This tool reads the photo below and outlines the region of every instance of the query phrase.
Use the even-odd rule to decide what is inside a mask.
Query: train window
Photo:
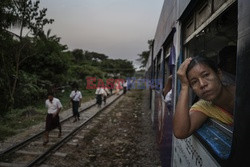
[[[222,79],[222,84],[227,85],[235,84],[237,44],[237,6],[238,5],[234,4],[215,19],[202,30],[191,39],[184,44],[185,54],[186,57],[198,55],[203,55],[208,57],[216,61],[221,69],[223,74]],[[214,157],[218,160],[223,160],[227,159],[230,153],[232,140],[232,132],[233,126],[228,126],[218,121],[210,119],[194,134],[208,149]],[[190,106],[197,100],[193,93],[190,93],[190,97],[193,98],[190,102]],[[207,5],[203,5],[200,9],[204,10]]]
[[[187,22],[186,22],[184,26],[185,28],[184,34],[184,38],[186,39],[193,33],[195,29],[194,16],[192,16],[192,18],[191,16]]]
[[[213,2],[213,10],[215,11],[219,9],[223,4],[223,2],[224,4],[226,0],[216,0],[214,1]]]
[[[165,65],[164,70],[165,68],[164,76],[164,80],[165,80],[164,84],[166,84],[166,80],[170,74],[169,66],[169,62],[170,50],[170,46],[167,46],[165,50],[165,52],[164,56],[165,54],[164,59],[165,63],[163,64]]]
[[[161,71],[161,51],[160,51],[157,57],[156,72],[156,78],[155,83],[156,81],[155,85],[156,83],[155,88],[157,89],[161,88],[160,87],[161,82],[160,81],[161,76],[162,77],[160,73]]]
[[[156,77],[156,60],[153,60],[153,67],[152,65],[153,74],[152,79],[155,79]]]
[[[206,146],[211,150],[212,155],[218,159],[224,160],[228,158],[230,153],[232,140],[232,127],[224,124],[213,119],[209,119],[206,123],[204,123],[202,127],[198,129],[195,133],[195,136]]]
[[[155,87],[154,83],[155,84],[154,82],[156,78],[156,67],[157,69],[156,62],[156,58],[155,60],[154,58],[152,67],[153,73],[152,77],[151,80],[152,78],[151,82],[152,86],[151,84],[153,90]]]
[[[170,74],[169,65],[168,67],[169,57],[166,57],[165,60],[165,72],[164,75],[165,73],[164,78],[166,80]],[[165,83],[166,85],[166,82]]]
[[[200,26],[200,25],[206,21],[211,14],[211,1],[202,1],[204,2],[199,5],[201,6],[198,6],[197,11],[195,16],[196,18],[196,26],[197,26],[196,28]]]

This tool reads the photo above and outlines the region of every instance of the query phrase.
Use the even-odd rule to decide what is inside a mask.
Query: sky
[[[126,59],[133,62],[136,68],[138,68],[140,64],[135,60],[139,58],[138,54],[142,53],[142,51],[148,50],[148,45],[147,41],[154,38],[155,33],[160,15],[164,0],[40,0],[40,8],[47,8],[47,18],[51,18],[55,20],[54,23],[46,27],[46,29],[51,29],[51,35],[56,35],[61,38],[61,43],[68,46],[69,50],[80,49],[104,54],[110,58],[115,59]]]

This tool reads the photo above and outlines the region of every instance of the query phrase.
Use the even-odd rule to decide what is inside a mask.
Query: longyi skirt
[[[58,114],[54,117],[53,118],[53,114],[47,114],[46,121],[46,128],[45,126],[46,131],[49,131],[56,128],[60,126],[60,123]]]

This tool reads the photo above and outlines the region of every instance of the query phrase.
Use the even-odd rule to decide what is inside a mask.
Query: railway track
[[[58,131],[59,130],[55,129],[50,132],[50,142],[45,146],[43,146],[43,135],[46,130],[42,130],[36,134],[35,134],[23,141],[0,152],[0,167],[26,167],[35,166],[41,164],[49,155],[53,154],[56,156],[65,156],[65,153],[55,152],[62,146],[67,144],[72,145],[76,143],[69,143],[69,140],[80,132],[81,132],[82,128],[87,126],[90,121],[92,120],[104,110],[107,108],[122,96],[122,94],[118,96],[114,95],[108,98],[105,106],[99,109],[95,103],[86,108],[80,111],[80,115],[81,117],[80,121],[72,123],[73,116],[69,116],[61,121],[62,129],[62,135],[59,139],[57,135]],[[41,165],[45,167],[47,165]],[[81,137],[82,132],[79,136]]]

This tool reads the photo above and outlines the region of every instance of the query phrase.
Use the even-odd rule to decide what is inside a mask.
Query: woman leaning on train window
[[[206,57],[198,56],[193,58],[188,58],[182,63],[177,72],[178,77],[181,82],[181,90],[178,99],[174,116],[173,123],[173,130],[176,137],[181,139],[189,137],[196,130],[209,118],[214,118],[226,124],[231,125],[233,124],[233,114],[235,94],[235,85],[224,85],[222,82],[222,72],[213,61]],[[193,105],[189,109],[188,101],[189,103],[189,86],[199,98],[200,100]]]

